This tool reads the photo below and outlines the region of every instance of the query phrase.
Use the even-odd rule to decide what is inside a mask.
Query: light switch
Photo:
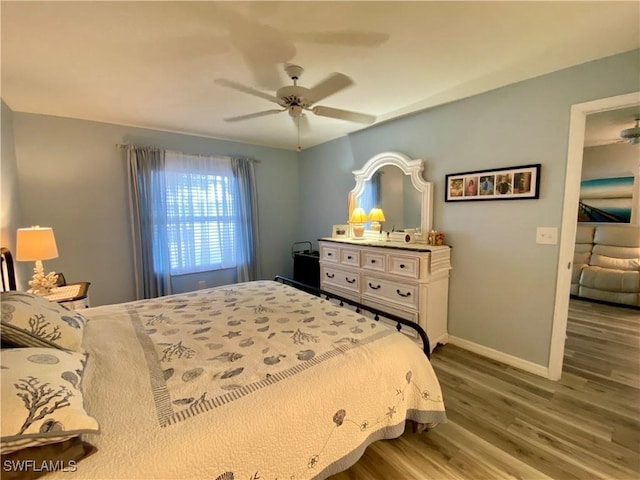
[[[537,227],[536,234],[536,244],[548,244],[553,245],[557,244],[558,240],[558,231],[557,227]]]

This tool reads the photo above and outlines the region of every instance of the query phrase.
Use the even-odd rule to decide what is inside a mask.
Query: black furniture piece
[[[320,278],[319,251],[312,249],[311,241],[295,242],[292,247],[293,269],[293,280],[316,288],[320,288]],[[301,246],[308,246],[308,249],[300,249]]]

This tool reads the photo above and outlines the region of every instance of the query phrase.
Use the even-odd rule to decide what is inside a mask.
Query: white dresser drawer
[[[407,257],[395,255],[391,255],[389,258],[389,273],[400,275],[411,278],[419,278],[419,259],[414,257]]]
[[[418,303],[418,286],[399,282],[382,279],[374,276],[363,275],[363,293],[380,301],[387,300],[399,305],[413,309],[417,309]]]
[[[376,253],[366,251],[368,252],[363,252],[364,259],[363,265],[363,269],[375,271],[384,272],[386,267],[386,257],[384,253]]]
[[[409,311],[398,308],[391,307],[386,303],[381,303],[368,299],[364,299],[363,304],[394,315],[414,323],[418,324],[418,311]],[[418,339],[418,335],[416,331],[407,327],[402,327],[401,331],[414,339]],[[395,329],[397,324],[393,321],[380,317],[379,321]]]
[[[359,293],[360,289],[360,277],[359,273],[350,272],[331,267],[321,266],[321,281],[325,284],[336,286]]]
[[[340,263],[346,265],[351,266],[360,267],[360,256],[361,252],[357,250],[354,250],[342,248],[340,250]]]
[[[339,261],[339,248],[332,246],[327,246],[323,245],[320,249],[320,259],[323,261],[338,263]]]

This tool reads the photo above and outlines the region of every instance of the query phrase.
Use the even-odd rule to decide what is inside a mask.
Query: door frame
[[[604,111],[618,109],[640,104],[640,91],[631,93],[572,105],[570,117],[567,160],[562,217],[561,221],[560,244],[557,269],[556,292],[551,337],[548,368],[548,377],[553,380],[561,379],[566,334],[570,293],[571,273],[577,227],[577,221],[583,154],[586,119],[587,115]]]

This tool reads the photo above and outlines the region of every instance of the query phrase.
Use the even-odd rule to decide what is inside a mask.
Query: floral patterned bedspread
[[[88,412],[99,420],[102,435],[87,437],[99,451],[78,465],[78,478],[199,478],[235,480],[323,478],[347,468],[357,460],[372,441],[401,435],[407,417],[419,422],[436,424],[446,420],[440,387],[426,355],[408,337],[372,319],[277,282],[259,281],[197,291],[191,293],[86,310],[87,324],[84,344],[89,356],[85,378],[85,401]]]

